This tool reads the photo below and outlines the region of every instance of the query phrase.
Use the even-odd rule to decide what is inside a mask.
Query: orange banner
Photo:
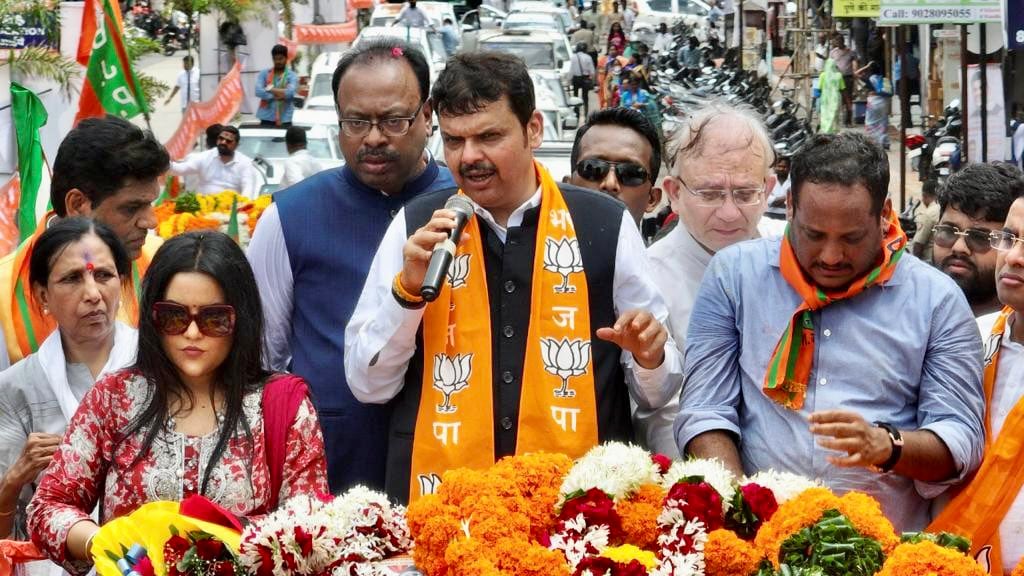
[[[221,81],[213,98],[203,102],[190,104],[185,113],[185,117],[172,137],[166,142],[165,147],[173,160],[184,158],[191,150],[199,134],[209,126],[216,123],[228,123],[237,113],[244,96],[240,73],[241,73],[240,63],[236,62],[234,66]]]
[[[373,0],[349,0],[348,4],[348,8],[357,10],[360,9],[373,9],[377,3]]]
[[[17,211],[20,195],[20,178],[16,172],[7,182],[0,187],[0,256],[8,255],[17,246],[19,237],[17,222]]]
[[[293,36],[298,44],[319,44],[346,43],[354,41],[358,34],[357,22],[353,20],[339,24],[318,25],[310,24],[297,24],[293,26]]]

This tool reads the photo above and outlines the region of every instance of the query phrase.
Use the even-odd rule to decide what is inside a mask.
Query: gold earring
[[[43,308],[43,314],[45,315],[49,315],[49,308],[45,306]]]

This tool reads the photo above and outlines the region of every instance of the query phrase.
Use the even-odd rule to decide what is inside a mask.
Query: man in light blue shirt
[[[287,48],[283,45],[277,44],[272,49],[273,68],[264,70],[258,74],[255,86],[255,94],[261,100],[256,115],[262,125],[282,127],[287,127],[291,125],[294,108],[294,99],[298,81],[296,74],[291,70],[287,68]]]
[[[717,457],[734,471],[750,473],[771,468],[817,478],[840,493],[859,489],[878,499],[898,530],[921,530],[929,521],[928,501],[972,472],[980,462],[984,445],[981,340],[963,292],[944,274],[909,254],[898,241],[881,243],[886,234],[895,239],[893,209],[887,195],[889,168],[885,153],[862,134],[819,135],[792,163],[788,239],[762,239],[738,244],[717,253],[707,270],[692,313],[685,348],[685,382],[674,434],[681,451],[699,457]],[[796,287],[815,288],[835,298],[811,311],[802,331],[806,339],[813,332],[813,353],[803,398],[790,409],[765,395],[766,373],[777,344],[804,300]],[[888,252],[892,276],[849,297],[840,296],[882,262]]]

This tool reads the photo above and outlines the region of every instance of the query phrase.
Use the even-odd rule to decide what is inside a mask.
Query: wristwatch
[[[880,421],[875,421],[874,425],[884,429],[888,434],[892,443],[892,452],[889,458],[881,464],[877,465],[877,469],[881,472],[890,472],[900,460],[902,453],[902,448],[904,445],[904,441],[900,432],[896,427],[889,423]]]

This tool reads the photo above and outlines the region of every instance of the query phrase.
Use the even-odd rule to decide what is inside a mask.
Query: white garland
[[[777,503],[780,505],[794,498],[809,488],[821,487],[825,486],[818,480],[812,480],[800,475],[786,472],[781,472],[770,469],[745,478],[741,484],[745,485],[751,483],[757,484],[772,491]]]
[[[549,549],[561,551],[565,557],[574,573],[579,563],[588,555],[600,555],[608,545],[610,530],[606,525],[588,526],[582,513],[573,518],[562,522],[562,529],[551,535]]]
[[[685,478],[699,476],[717,492],[721,498],[723,507],[723,514],[727,513],[731,507],[731,501],[736,491],[736,480],[733,474],[717,459],[690,459],[692,460],[678,461],[674,462],[662,479],[662,487],[668,492],[675,484]]]
[[[281,508],[248,526],[243,533],[239,557],[240,564],[254,574],[262,567],[263,560],[259,551],[270,552],[275,576],[309,576],[333,570],[335,575],[367,574],[368,562],[380,560],[392,554],[408,551],[412,544],[405,518],[405,507],[391,505],[386,496],[359,486],[328,502],[302,495],[291,498]],[[312,539],[308,553],[303,554],[301,541]]]
[[[585,492],[592,488],[599,488],[616,502],[627,498],[637,491],[642,484],[658,484],[661,472],[647,451],[639,447],[616,442],[595,446],[576,462],[563,481],[561,488],[561,505],[569,495]]]

